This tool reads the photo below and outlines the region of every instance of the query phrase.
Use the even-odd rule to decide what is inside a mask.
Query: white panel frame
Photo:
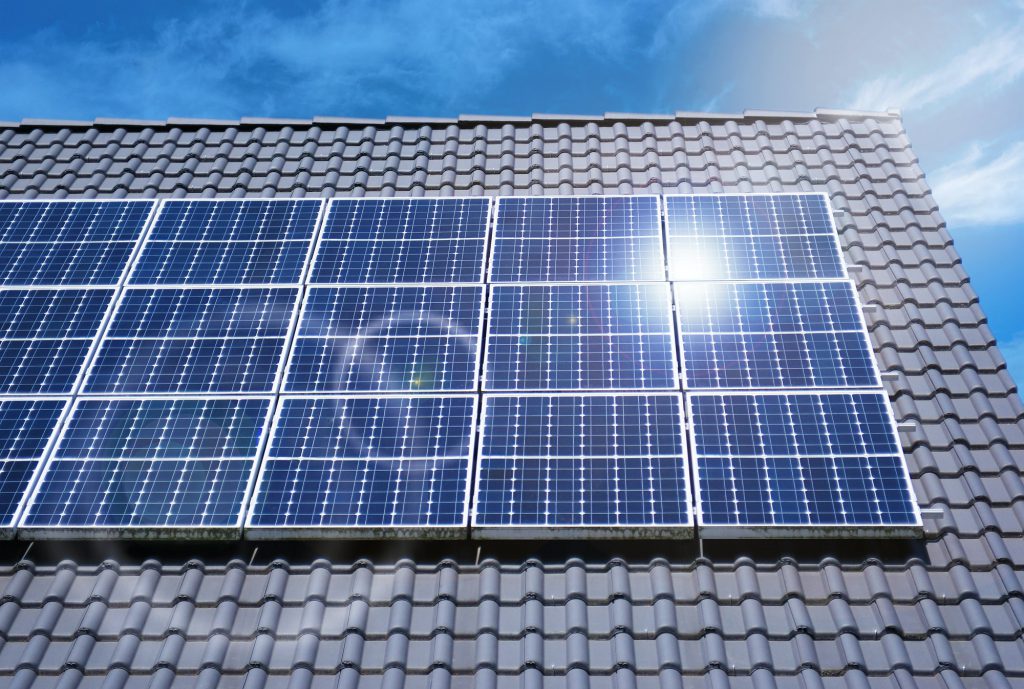
[[[66,408],[56,440],[50,446],[45,464],[38,474],[17,522],[18,538],[39,540],[62,539],[84,539],[88,540],[111,539],[170,540],[192,539],[207,540],[233,540],[241,537],[243,522],[252,493],[256,475],[269,435],[271,419],[275,409],[275,398],[271,395],[237,395],[231,398],[200,395],[182,396],[164,395],[136,396],[111,396],[77,397],[69,412]],[[34,526],[25,524],[25,520],[38,498],[39,490],[54,464],[59,461],[90,462],[176,462],[219,461],[250,464],[249,477],[238,505],[235,523],[229,526],[165,525],[161,526],[137,525],[104,525]],[[163,401],[262,400],[268,402],[254,456],[244,458],[224,458],[189,456],[150,458],[102,457],[81,458],[56,456],[56,449],[63,441],[71,420],[82,403],[139,401],[144,402]]]
[[[693,473],[693,489],[698,536],[703,539],[778,538],[868,538],[919,537],[923,535],[923,524],[918,503],[888,395],[881,389],[833,389],[809,391],[752,390],[738,391],[700,391],[686,394],[686,415],[690,419],[689,448]],[[724,396],[732,397],[797,396],[832,396],[871,395],[880,397],[888,411],[888,426],[897,450],[892,454],[885,453],[818,455],[798,455],[802,459],[828,459],[836,457],[899,457],[902,461],[904,483],[916,523],[909,525],[862,524],[853,523],[815,524],[704,524],[700,485],[699,462],[702,457],[697,451],[693,406],[694,397]],[[758,461],[765,456],[743,455],[742,458]],[[736,460],[742,456],[731,456]]]
[[[475,539],[512,540],[539,539],[547,540],[568,539],[634,539],[689,538],[694,535],[695,522],[693,479],[688,451],[683,394],[677,391],[654,391],[601,393],[588,391],[584,392],[482,394],[478,445],[475,464],[474,497],[470,522],[470,537]],[[485,456],[483,452],[487,421],[488,399],[503,397],[515,398],[530,397],[550,398],[555,397],[673,397],[678,399],[680,455],[657,455],[658,458],[679,460],[687,490],[688,521],[680,523],[649,525],[575,525],[553,524],[503,525],[480,524],[477,510],[483,464],[490,459],[507,459],[523,461],[577,460],[581,457],[561,456],[527,457]],[[619,456],[615,458],[626,461],[651,458],[647,456]],[[594,456],[599,460],[605,456]]]
[[[316,539],[380,539],[409,538],[439,540],[465,539],[469,522],[471,495],[473,489],[474,449],[481,403],[479,394],[456,393],[452,394],[389,394],[383,395],[349,394],[316,395],[294,394],[281,394],[267,438],[255,484],[245,509],[244,532],[246,537],[255,540],[289,539],[293,538]],[[439,459],[465,461],[466,471],[461,523],[457,525],[401,525],[389,526],[367,525],[310,526],[298,525],[259,526],[251,524],[269,464],[276,461],[301,461],[305,459],[344,462],[425,460],[430,461]],[[464,457],[435,458],[427,457],[317,458],[269,457],[270,444],[278,429],[284,404],[289,400],[315,400],[319,399],[342,400],[359,399],[472,399],[472,406],[467,451]]]
[[[488,393],[522,394],[536,392],[618,392],[635,391],[639,392],[676,391],[680,389],[680,379],[683,363],[681,356],[681,342],[677,342],[677,328],[674,316],[674,291],[670,282],[634,282],[578,283],[556,282],[514,283],[496,283],[488,285],[486,332],[482,345],[483,349],[483,363],[480,379],[481,391]],[[542,388],[517,389],[513,388],[489,388],[488,374],[489,366],[489,344],[492,335],[491,330],[495,297],[495,292],[499,290],[531,287],[557,289],[562,288],[568,289],[579,288],[621,287],[655,287],[665,291],[667,299],[667,321],[670,329],[664,333],[615,333],[616,336],[665,335],[671,342],[673,362],[672,381],[670,386],[641,388],[618,387],[612,388],[562,388],[549,390]],[[588,337],[599,338],[607,335],[540,335],[546,337]],[[514,335],[496,335],[496,337],[514,337]]]
[[[495,197],[485,196],[461,196],[384,197],[350,197],[340,196],[327,199],[326,208],[319,226],[321,230],[317,238],[304,283],[310,287],[349,287],[372,286],[418,286],[483,285],[489,282],[488,266],[489,262],[489,242],[492,232],[495,204]],[[397,238],[384,240],[378,239],[338,239],[325,237],[327,221],[336,202],[349,202],[354,200],[385,201],[421,201],[425,202],[450,201],[472,201],[485,200],[487,208],[484,235],[482,239],[482,260],[477,280],[465,282],[455,282],[448,280],[436,282],[337,282],[313,282],[312,276],[325,242],[372,243],[383,241],[396,242],[422,241],[431,242],[477,241],[473,239],[438,238],[430,239],[407,239]]]
[[[724,193],[668,194],[662,195],[662,223],[665,240],[666,272],[668,281],[675,283],[700,282],[764,282],[783,281],[787,282],[804,281],[825,281],[846,279],[850,278],[845,252],[840,242],[838,229],[835,223],[835,212],[828,193],[817,191],[809,192],[758,192],[746,193],[732,192]],[[672,236],[669,223],[668,210],[669,199],[702,197],[713,198],[736,197],[770,197],[786,196],[818,196],[824,201],[831,233],[803,234],[773,234],[764,236],[771,237],[795,236],[800,237],[831,235],[842,270],[842,276],[799,278],[766,278],[762,277],[745,279],[727,278],[715,278],[681,279],[674,275],[672,268],[675,263],[672,253]],[[724,238],[731,235],[706,235],[713,238]],[[744,235],[734,235],[740,238]]]
[[[548,285],[615,284],[661,283],[669,281],[666,244],[667,236],[663,195],[651,194],[617,194],[577,195],[548,195],[498,196],[494,198],[492,210],[491,229],[492,240],[487,257],[487,268],[485,280],[488,285],[531,285],[544,284]],[[661,279],[625,280],[567,280],[563,281],[541,280],[537,281],[521,280],[494,280],[494,255],[499,238],[496,233],[502,200],[558,199],[628,198],[632,199],[645,198],[654,198],[656,203],[657,233],[662,275]],[[507,240],[552,242],[557,240],[549,237],[523,238],[506,237]],[[610,238],[584,238],[579,239],[590,241],[603,241]],[[620,239],[630,239],[627,234]]]
[[[487,285],[480,283],[361,283],[317,284],[306,285],[290,340],[289,350],[279,378],[279,390],[281,394],[293,397],[324,397],[333,398],[377,394],[384,396],[429,395],[449,396],[464,393],[477,393],[480,388],[482,376],[480,365],[483,350],[485,305],[487,298]],[[474,336],[405,336],[382,338],[398,340],[425,339],[454,339],[460,337],[476,337],[476,347],[472,387],[464,389],[440,390],[431,389],[415,390],[390,390],[316,391],[286,390],[285,385],[292,367],[299,340],[354,340],[360,338],[353,336],[309,336],[300,334],[301,324],[306,313],[309,298],[313,290],[366,289],[443,289],[448,288],[471,288],[479,290],[478,327]]]

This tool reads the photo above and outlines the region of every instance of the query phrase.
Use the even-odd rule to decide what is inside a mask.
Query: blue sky
[[[88,3],[18,3],[6,8],[0,31],[0,72],[3,76],[0,119],[130,117],[350,116],[492,114],[712,111],[735,112],[750,109],[810,110],[817,107],[903,110],[905,125],[1003,350],[1018,380],[1024,380],[1024,312],[1018,287],[1024,239],[1024,1],[952,1],[707,0],[691,3],[578,0],[493,2],[360,1],[336,2],[157,3],[98,0]]]

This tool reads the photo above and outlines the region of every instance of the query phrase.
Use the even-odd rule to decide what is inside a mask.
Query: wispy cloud
[[[1024,187],[1024,141],[1018,141],[1006,147],[973,145],[964,157],[936,171],[932,178],[933,192],[945,217],[952,226],[998,225],[1024,221],[1024,204],[1021,200],[1021,191]]]
[[[880,110],[894,106],[908,110],[924,108],[958,95],[969,87],[983,85],[997,89],[1017,79],[1024,71],[1024,31],[1020,26],[1003,32],[995,34],[980,44],[946,62],[937,69],[913,74],[890,75],[870,80],[862,85],[854,97],[851,108],[865,110]]]
[[[817,4],[816,0],[750,0],[749,4],[755,13],[761,16],[788,19],[794,19],[804,15]]]

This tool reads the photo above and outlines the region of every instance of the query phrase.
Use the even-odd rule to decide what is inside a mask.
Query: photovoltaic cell
[[[391,535],[429,532],[438,537],[460,536],[467,523],[467,490],[472,442],[475,426],[475,397],[461,396],[306,398],[283,398],[247,522],[248,534],[258,537],[298,531],[304,535]]]
[[[324,228],[312,269],[310,281],[317,284],[346,283],[435,283],[482,282],[490,201],[485,198],[360,199],[335,199],[330,202]]]
[[[0,534],[7,538],[13,533],[15,524],[31,483],[40,468],[48,445],[54,435],[67,403],[67,400],[33,400],[14,399],[0,401]]]
[[[0,205],[0,284],[10,286],[55,285],[115,285],[119,283],[154,205],[152,201],[2,201]]]
[[[153,227],[130,278],[130,284],[301,284],[323,201],[315,199],[279,199],[275,200],[193,200],[165,201],[161,206]]]
[[[583,282],[664,280],[664,258],[658,200],[657,196],[593,196],[589,197],[503,197],[498,200],[491,260],[490,277],[492,282]]]
[[[829,282],[767,283],[678,283],[675,288],[676,304],[684,366],[684,387],[690,389],[713,388],[815,388],[878,387],[880,382],[853,287],[848,281]]]
[[[486,352],[485,389],[494,391],[515,390],[668,389],[677,387],[670,293],[666,284],[641,285],[532,285],[492,287]]]
[[[688,396],[697,482],[698,522],[705,537],[760,535],[793,535],[828,536],[843,533],[850,535],[913,534],[921,528],[895,427],[884,392],[774,393],[699,393]]]
[[[286,392],[426,391],[472,391],[476,389],[482,321],[483,286],[439,286],[435,287],[309,287],[284,382]]]
[[[114,291],[109,289],[4,289],[0,291],[0,394],[67,394],[72,392],[85,364],[88,353],[113,298]]]
[[[157,289],[126,289],[89,372],[83,391],[89,393],[169,394],[174,393],[273,393],[283,360],[287,338],[298,300],[299,288],[155,288]]]
[[[835,278],[845,277],[845,271],[827,200],[823,194],[735,195],[665,195],[666,229],[668,237],[670,279],[684,281],[701,280]]]
[[[269,418],[270,400],[266,398],[228,399],[148,399],[81,399],[77,403],[20,524],[33,536],[168,536],[185,527],[190,535],[231,537],[239,532],[249,487],[256,472],[256,462]]]
[[[579,535],[600,536],[654,536],[685,533],[692,527],[682,420],[682,397],[677,393],[634,395],[574,395],[484,396],[482,445],[479,453],[473,527],[478,534],[500,537],[516,537],[532,534],[555,538]]]

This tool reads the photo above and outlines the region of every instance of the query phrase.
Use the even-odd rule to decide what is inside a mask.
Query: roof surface
[[[917,426],[903,437],[918,500],[940,516],[926,520],[926,539],[910,541],[702,543],[698,542],[364,543],[159,544],[61,543],[0,545],[0,684],[11,687],[574,687],[953,687],[1024,685],[1024,411],[897,113],[784,113],[497,117],[365,120],[117,121],[73,122],[31,121],[0,124],[0,197],[411,195],[826,191],[837,209],[842,242],[864,303],[875,350],[898,417]]]

